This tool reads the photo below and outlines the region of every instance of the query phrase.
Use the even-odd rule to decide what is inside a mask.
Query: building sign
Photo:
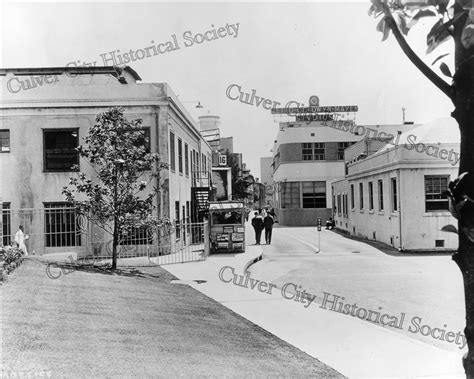
[[[218,162],[219,166],[227,166],[227,156],[223,154],[220,154],[218,158]]]
[[[272,108],[271,111],[272,114],[286,114],[291,115],[304,114],[311,113],[309,114],[322,113],[348,112],[358,112],[358,106],[354,105],[347,105],[345,106],[320,106],[298,107]]]

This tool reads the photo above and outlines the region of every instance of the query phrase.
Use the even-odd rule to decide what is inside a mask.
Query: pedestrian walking
[[[263,216],[262,218],[261,212],[256,212],[254,213],[254,217],[252,220],[252,225],[254,229],[255,233],[256,245],[260,245],[260,243],[262,231],[264,227]]]
[[[266,244],[271,244],[272,231],[274,222],[274,220],[273,216],[269,213],[268,212],[264,219],[265,236]]]
[[[25,240],[29,239],[28,235],[24,234],[23,227],[21,224],[19,227],[19,230],[16,232],[15,237],[14,239],[19,249],[23,251],[26,256],[28,256],[27,247],[26,249]]]

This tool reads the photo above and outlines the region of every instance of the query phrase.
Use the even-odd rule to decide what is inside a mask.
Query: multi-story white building
[[[132,68],[96,67],[84,68],[64,67],[54,68],[1,69],[2,95],[0,106],[0,139],[1,143],[0,160],[0,200],[3,210],[2,226],[3,244],[9,244],[19,224],[23,224],[30,237],[27,248],[41,252],[61,252],[86,246],[90,241],[81,240],[72,210],[66,210],[62,189],[75,173],[70,167],[78,163],[81,171],[92,174],[91,168],[80,158],[75,148],[81,144],[89,129],[95,122],[96,116],[114,106],[123,107],[126,119],[142,118],[148,147],[151,151],[159,153],[163,161],[169,163],[169,170],[163,170],[159,177],[160,194],[156,199],[156,216],[178,222],[196,217],[197,205],[192,196],[193,187],[209,190],[209,182],[211,166],[211,150],[209,144],[202,138],[197,125],[166,83],[138,83],[141,79]],[[176,239],[189,240],[186,232],[177,229]]]
[[[332,216],[333,201],[331,195],[331,182],[344,178],[345,171],[344,150],[364,137],[369,130],[395,135],[400,131],[409,130],[414,125],[388,125],[360,126],[355,125],[353,121],[300,121],[280,123],[280,130],[273,148],[273,158],[274,206],[279,222],[283,225],[315,225],[319,216],[323,221]]]
[[[347,149],[345,154],[348,162],[348,171],[345,178],[332,183],[332,192],[335,205],[334,216],[336,227],[350,234],[382,242],[401,250],[451,250],[457,247],[457,239],[455,234],[442,232],[441,227],[450,224],[456,225],[456,221],[448,210],[448,199],[444,193],[447,189],[449,181],[457,177],[459,153],[459,135],[458,126],[453,118],[439,120],[420,126],[401,135],[397,144],[388,144],[373,140],[365,139]]]

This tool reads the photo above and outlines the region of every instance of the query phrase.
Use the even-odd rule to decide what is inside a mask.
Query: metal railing
[[[29,254],[70,253],[76,253],[78,258],[89,256],[100,259],[111,259],[113,248],[112,236],[101,229],[88,220],[85,216],[77,214],[74,208],[63,206],[46,206],[42,209],[9,209],[2,212],[3,230],[12,230],[10,235],[3,235],[3,241],[14,242],[19,225],[23,225],[23,230],[26,237],[25,244]],[[195,223],[187,222],[171,223],[154,227],[140,228],[133,228],[127,235],[122,237],[117,248],[117,257],[121,259],[141,257],[146,257],[152,262],[159,264],[167,264],[193,261],[205,259],[208,254],[208,247],[205,243],[208,233],[208,222]]]

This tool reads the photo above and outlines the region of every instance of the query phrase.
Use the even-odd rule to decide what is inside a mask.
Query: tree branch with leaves
[[[462,359],[467,378],[474,378],[474,9],[474,0],[373,0],[368,14],[381,18],[376,29],[383,33],[383,40],[387,39],[391,31],[402,50],[411,62],[440,90],[451,100],[455,108],[451,115],[458,123],[461,137],[459,177],[450,183],[448,194],[451,212],[458,221],[458,228],[443,228],[443,230],[457,232],[459,237],[459,247],[453,258],[459,267],[463,276],[466,310],[466,327],[464,331],[467,340],[468,352]],[[446,41],[454,40],[454,54],[446,53],[434,59],[432,66],[439,62],[439,69],[446,80],[434,72],[411,48],[405,38],[415,25],[422,19],[432,19],[433,23],[426,39],[427,49],[425,54],[430,54]],[[454,57],[454,75],[446,61],[449,56]]]
[[[96,117],[96,122],[90,129],[84,140],[84,144],[77,148],[81,158],[90,164],[93,174],[89,176],[82,172],[71,178],[68,186],[63,187],[63,194],[68,202],[75,207],[78,213],[83,215],[93,224],[97,226],[112,236],[112,270],[117,267],[117,248],[124,239],[132,235],[134,230],[161,227],[170,221],[153,217],[152,213],[156,206],[154,202],[158,185],[150,186],[160,170],[167,169],[167,164],[163,163],[158,154],[148,151],[148,143],[145,139],[145,132],[140,118],[129,122],[124,116],[122,108],[113,108]]]

